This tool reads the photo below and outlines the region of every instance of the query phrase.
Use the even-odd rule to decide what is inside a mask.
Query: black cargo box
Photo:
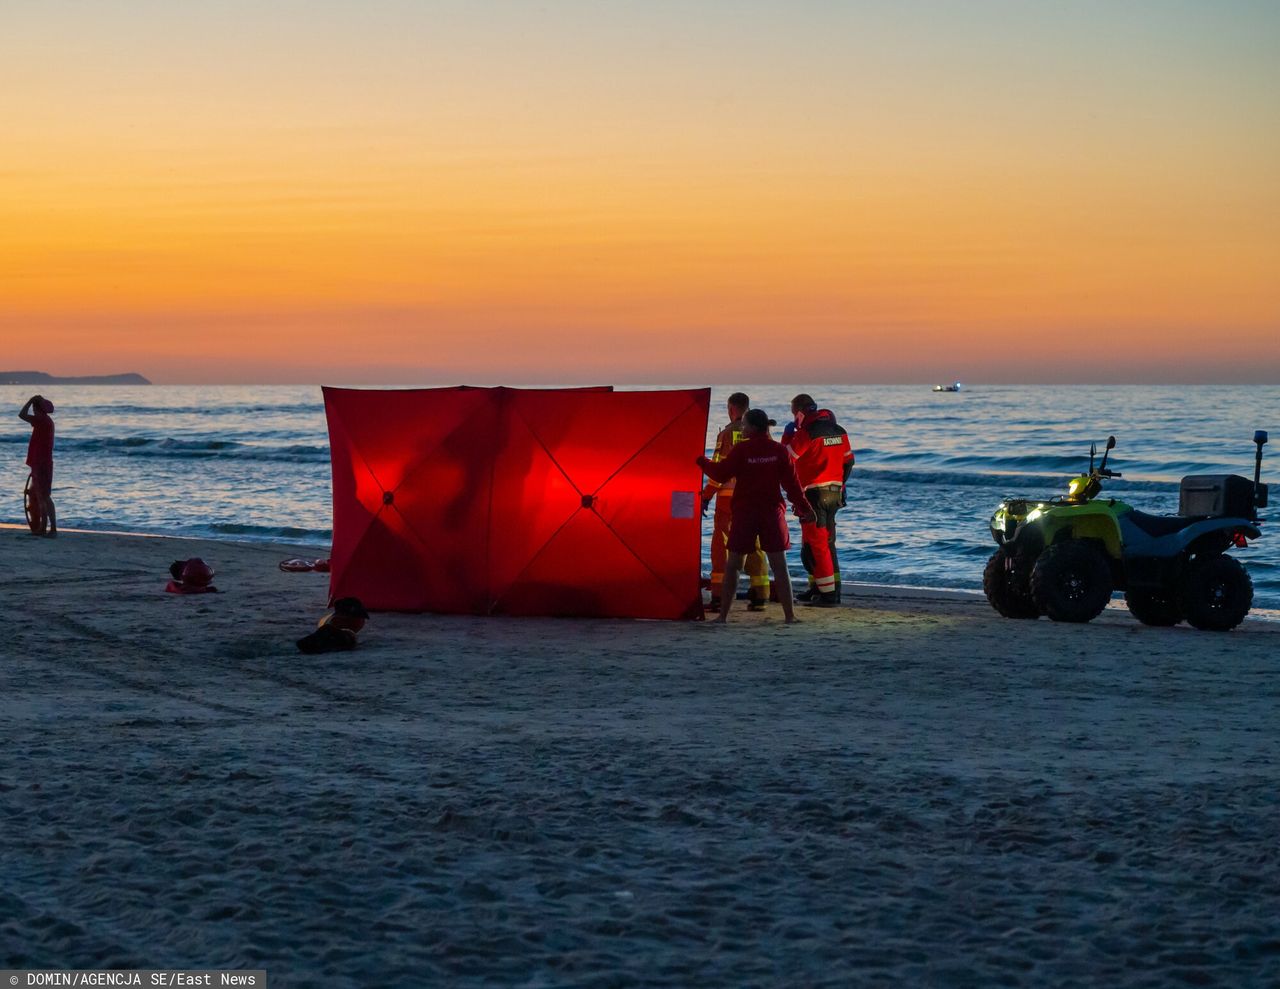
[[[1194,517],[1235,517],[1252,518],[1255,513],[1253,480],[1237,475],[1193,475],[1184,477],[1181,482],[1179,515]],[[1260,494],[1265,489],[1260,487]]]

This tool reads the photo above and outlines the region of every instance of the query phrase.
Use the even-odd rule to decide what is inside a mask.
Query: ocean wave
[[[318,399],[314,402],[307,403],[272,404],[262,403],[194,405],[176,406],[127,404],[123,405],[108,404],[78,407],[76,413],[90,419],[123,415],[147,416],[194,415],[205,417],[259,415],[324,414],[323,402]]]
[[[99,452],[113,455],[186,459],[224,458],[299,463],[329,463],[330,451],[328,445],[298,444],[273,445],[220,439],[178,439],[166,437],[129,436],[123,437],[80,438],[59,438],[57,445],[58,452]]]
[[[934,466],[941,468],[963,468],[975,471],[1066,473],[1079,472],[1087,469],[1088,459],[1075,453],[1057,454],[1038,453],[1034,454],[997,456],[949,453],[945,451],[912,450],[902,451],[879,451],[873,448],[863,448],[854,450],[859,463]]]
[[[999,471],[916,470],[901,468],[881,468],[858,466],[854,470],[854,478],[884,483],[973,487],[990,487],[1002,489],[1035,488],[1044,490],[1046,498],[1065,489],[1066,475],[1045,473],[1018,473]],[[1131,480],[1117,479],[1107,483],[1107,492],[1132,491],[1177,492],[1178,481],[1135,479]]]
[[[332,529],[314,529],[291,526],[275,526],[238,523],[213,523],[203,527],[212,534],[219,536],[251,537],[266,539],[280,539],[304,541],[322,540],[327,543],[332,539]]]
[[[914,467],[959,471],[978,474],[988,473],[1069,476],[1087,472],[1090,459],[1075,452],[992,455],[979,455],[938,450],[879,450],[868,447],[854,449],[858,464],[871,466]],[[1167,460],[1133,458],[1122,461],[1113,457],[1109,465],[1122,473],[1143,481],[1167,482],[1190,474],[1213,473],[1244,473],[1249,468],[1247,463],[1234,464],[1204,459]]]
[[[202,538],[226,541],[275,542],[281,541],[328,547],[332,540],[332,529],[260,524],[223,522],[205,523],[192,522],[160,525],[122,522],[118,519],[110,519],[91,516],[76,519],[74,528],[92,531],[162,536],[178,538]],[[25,520],[16,516],[0,515],[0,523],[19,525],[25,524]]]

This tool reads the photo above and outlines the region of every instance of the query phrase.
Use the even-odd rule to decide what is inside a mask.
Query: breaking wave
[[[223,439],[177,439],[169,437],[128,436],[97,438],[57,438],[57,451],[60,456],[70,452],[107,453],[115,456],[190,459],[222,458],[300,463],[329,463],[329,447],[325,445],[299,443],[276,445],[257,442],[253,443]],[[6,442],[16,442],[13,437],[5,437]],[[20,437],[21,442],[25,443],[27,437]]]
[[[853,475],[855,479],[882,483],[1016,489],[1030,488],[1043,491],[1045,497],[1065,489],[1066,473],[1017,473],[1001,471],[989,471],[915,470],[903,468],[882,468],[857,466]],[[1179,482],[1170,480],[1118,479],[1107,483],[1107,491],[1117,493],[1125,491],[1177,492]]]

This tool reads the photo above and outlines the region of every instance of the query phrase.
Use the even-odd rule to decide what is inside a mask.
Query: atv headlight
[[[1029,522],[1033,522],[1043,515],[1043,511],[1039,508],[1036,508],[1029,513],[1025,519]]]

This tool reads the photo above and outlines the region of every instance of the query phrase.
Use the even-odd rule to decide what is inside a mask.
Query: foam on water
[[[1118,435],[1112,463],[1125,474],[1106,491],[1148,512],[1175,512],[1178,480],[1184,473],[1252,473],[1253,430],[1280,427],[1280,386],[974,386],[961,393],[932,393],[927,385],[857,386],[748,386],[754,402],[785,422],[790,396],[808,390],[848,428],[859,458],[847,507],[839,522],[843,571],[855,580],[975,589],[992,545],[986,524],[993,508],[1004,496],[1045,497],[1062,492],[1067,476],[1087,467],[1089,441]],[[56,491],[60,517],[70,526],[258,540],[284,540],[324,546],[331,535],[331,497],[326,423],[318,387],[82,387],[57,388],[51,395],[58,407]],[[20,522],[27,428],[15,416],[0,425],[0,486],[13,495],[0,501],[0,521]],[[1267,536],[1240,554],[1254,578],[1259,606],[1280,607],[1280,539]],[[723,403],[736,386],[714,388],[708,447],[724,418]],[[0,401],[17,411],[30,389],[2,386]],[[798,530],[793,521],[793,566],[798,572]]]

